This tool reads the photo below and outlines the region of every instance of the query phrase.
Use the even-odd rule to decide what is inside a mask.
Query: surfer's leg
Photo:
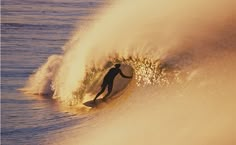
[[[95,102],[98,97],[105,91],[107,85],[106,85],[102,86],[102,87],[101,91],[97,94],[93,101]]]
[[[108,84],[108,92],[103,98],[104,102],[108,96],[109,96],[112,91],[113,86],[113,82],[112,82]]]

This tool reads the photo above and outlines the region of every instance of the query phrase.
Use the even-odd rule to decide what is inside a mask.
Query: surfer
[[[123,77],[126,78],[132,78],[132,76],[127,76],[123,74],[120,68],[121,64],[115,64],[115,67],[111,68],[105,76],[103,80],[103,82],[101,86],[101,90],[96,96],[93,101],[95,104],[96,102],[97,97],[99,97],[105,90],[108,85],[108,92],[103,98],[104,102],[108,96],[109,96],[112,91],[114,78],[119,74]]]

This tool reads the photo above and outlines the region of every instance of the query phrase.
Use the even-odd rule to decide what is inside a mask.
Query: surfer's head
[[[115,64],[115,67],[118,68],[122,65],[120,64]]]

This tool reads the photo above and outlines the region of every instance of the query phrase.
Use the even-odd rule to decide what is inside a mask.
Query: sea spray
[[[59,66],[60,67],[62,56],[58,55],[51,55],[48,59],[46,63],[36,70],[35,74],[31,75],[24,90],[29,93],[41,95],[53,96],[52,95],[54,92],[53,82],[54,82]]]
[[[157,1],[152,0],[144,1],[139,0],[137,1],[117,1],[96,16],[97,20],[92,23],[86,29],[75,32],[73,37],[64,47],[65,52],[60,59],[60,65],[56,64],[55,71],[51,71],[53,78],[47,78],[47,67],[43,67],[39,70],[41,75],[34,75],[33,84],[39,84],[33,87],[33,93],[43,94],[52,93],[52,97],[68,104],[75,104],[79,103],[86,90],[86,84],[88,73],[90,76],[90,68],[100,69],[105,73],[106,64],[114,58],[118,60],[124,57],[124,64],[129,63],[130,66],[134,68],[136,75],[137,85],[144,84],[159,84],[154,82],[163,82],[157,80],[166,75],[166,70],[174,73],[170,73],[179,83],[181,80],[178,74],[191,74],[198,68],[202,61],[210,57],[215,57],[220,50],[229,51],[234,48],[234,26],[235,19],[233,16],[234,12],[232,0],[222,1],[218,0],[213,3],[208,1],[183,1],[165,1],[161,0]],[[140,59],[131,63],[127,60],[130,58],[135,59]],[[168,85],[173,80],[164,79]],[[146,65],[150,62],[152,64],[150,68]],[[148,63],[145,63],[145,58],[147,58]],[[46,71],[41,70],[46,69]]]

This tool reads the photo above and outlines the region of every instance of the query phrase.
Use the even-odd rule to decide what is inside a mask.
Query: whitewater
[[[236,93],[235,89],[236,77],[236,21],[235,0],[216,1],[197,0],[172,0],[168,1],[160,0],[132,1],[119,0],[110,2],[102,7],[92,16],[93,20],[74,30],[72,36],[62,47],[63,54],[52,54],[43,65],[39,67],[35,73],[30,76],[25,87],[20,90],[26,94],[42,95],[54,100],[71,112],[76,112],[78,116],[83,116],[85,121],[73,126],[73,130],[65,130],[55,135],[53,141],[47,144],[75,144],[92,145],[96,144],[107,145],[117,145],[144,144],[155,145],[159,144],[166,145],[232,145],[236,144],[235,136],[236,128],[235,124],[236,118],[235,111]],[[128,75],[133,75],[132,80],[124,80],[120,76],[116,78],[111,98],[112,102],[97,108],[85,107],[84,102],[93,99],[98,91],[105,73],[116,63],[122,63],[121,70]]]

